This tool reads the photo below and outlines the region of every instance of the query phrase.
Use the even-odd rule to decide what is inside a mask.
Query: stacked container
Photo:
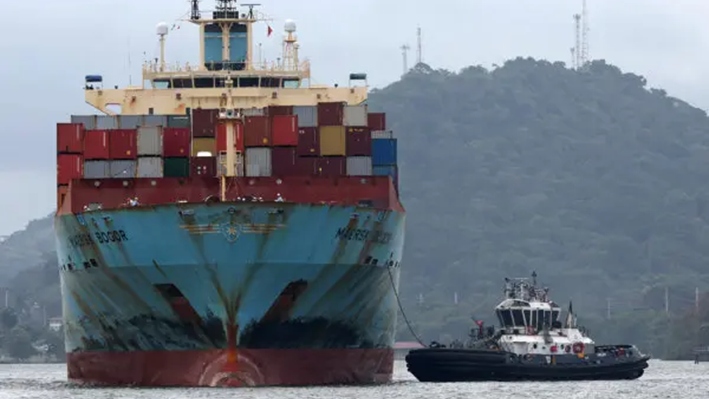
[[[271,117],[267,115],[264,109],[254,109],[241,110],[244,115],[244,123],[243,130],[245,153],[245,175],[251,177],[264,177],[272,175],[272,146],[273,142],[272,125]]]
[[[57,123],[57,142],[57,209],[59,209],[64,201],[67,193],[69,184],[72,179],[80,179],[83,175],[83,144],[85,133],[84,125],[80,123]]]
[[[316,161],[315,166],[315,175],[320,176],[335,177],[344,175],[346,166],[346,128],[344,124],[345,114],[345,103],[339,102],[322,102],[317,105],[318,138],[319,146],[319,157]]]

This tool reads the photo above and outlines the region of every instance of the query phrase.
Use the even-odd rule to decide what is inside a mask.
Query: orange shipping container
[[[57,158],[57,185],[68,185],[72,179],[81,179],[83,176],[83,159],[81,155],[75,154],[59,154]]]
[[[66,197],[68,193],[68,186],[66,185],[59,185],[57,191],[57,210],[61,209],[61,207],[63,203],[66,199]]]
[[[246,116],[244,124],[244,141],[245,147],[264,147],[271,146],[271,130],[268,116]]]
[[[216,149],[218,153],[225,152],[226,150],[226,125],[222,122],[217,125]],[[244,128],[242,123],[238,122],[235,125],[235,146],[237,151],[244,152]]]
[[[346,141],[345,126],[319,126],[319,132],[320,154],[322,156],[346,156]]]
[[[271,126],[272,138],[274,146],[298,146],[298,122],[297,115],[277,115],[272,117]]]

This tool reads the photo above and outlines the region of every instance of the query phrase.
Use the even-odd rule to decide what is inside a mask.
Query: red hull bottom
[[[226,387],[290,385],[295,386],[384,383],[391,381],[393,369],[393,349],[240,349],[235,352],[223,350],[131,352],[76,352],[67,355],[68,378],[71,382],[80,383],[119,386],[123,385],[144,386],[187,386]]]

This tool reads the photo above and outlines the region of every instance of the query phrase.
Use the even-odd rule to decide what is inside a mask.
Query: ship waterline
[[[179,204],[129,208],[58,216],[56,222],[65,326],[65,338],[70,380],[114,384],[161,385],[298,385],[386,381],[390,376],[396,317],[396,297],[403,240],[404,215],[398,212],[332,205],[233,202],[206,204]],[[302,373],[284,373],[296,365]]]

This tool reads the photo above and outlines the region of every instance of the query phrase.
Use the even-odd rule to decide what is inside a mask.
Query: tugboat
[[[561,308],[549,298],[549,288],[537,288],[536,273],[532,273],[532,278],[505,279],[505,299],[494,309],[501,327],[497,330],[492,326],[486,328],[481,321],[476,321],[477,327],[472,329],[467,343],[456,341],[446,347],[434,341],[429,347],[410,351],[406,358],[407,368],[420,382],[499,381],[530,380],[546,381],[555,380],[628,380],[640,378],[648,366],[649,356],[643,354],[633,345],[596,345],[583,328],[578,328],[570,301],[564,326],[559,320]]]

